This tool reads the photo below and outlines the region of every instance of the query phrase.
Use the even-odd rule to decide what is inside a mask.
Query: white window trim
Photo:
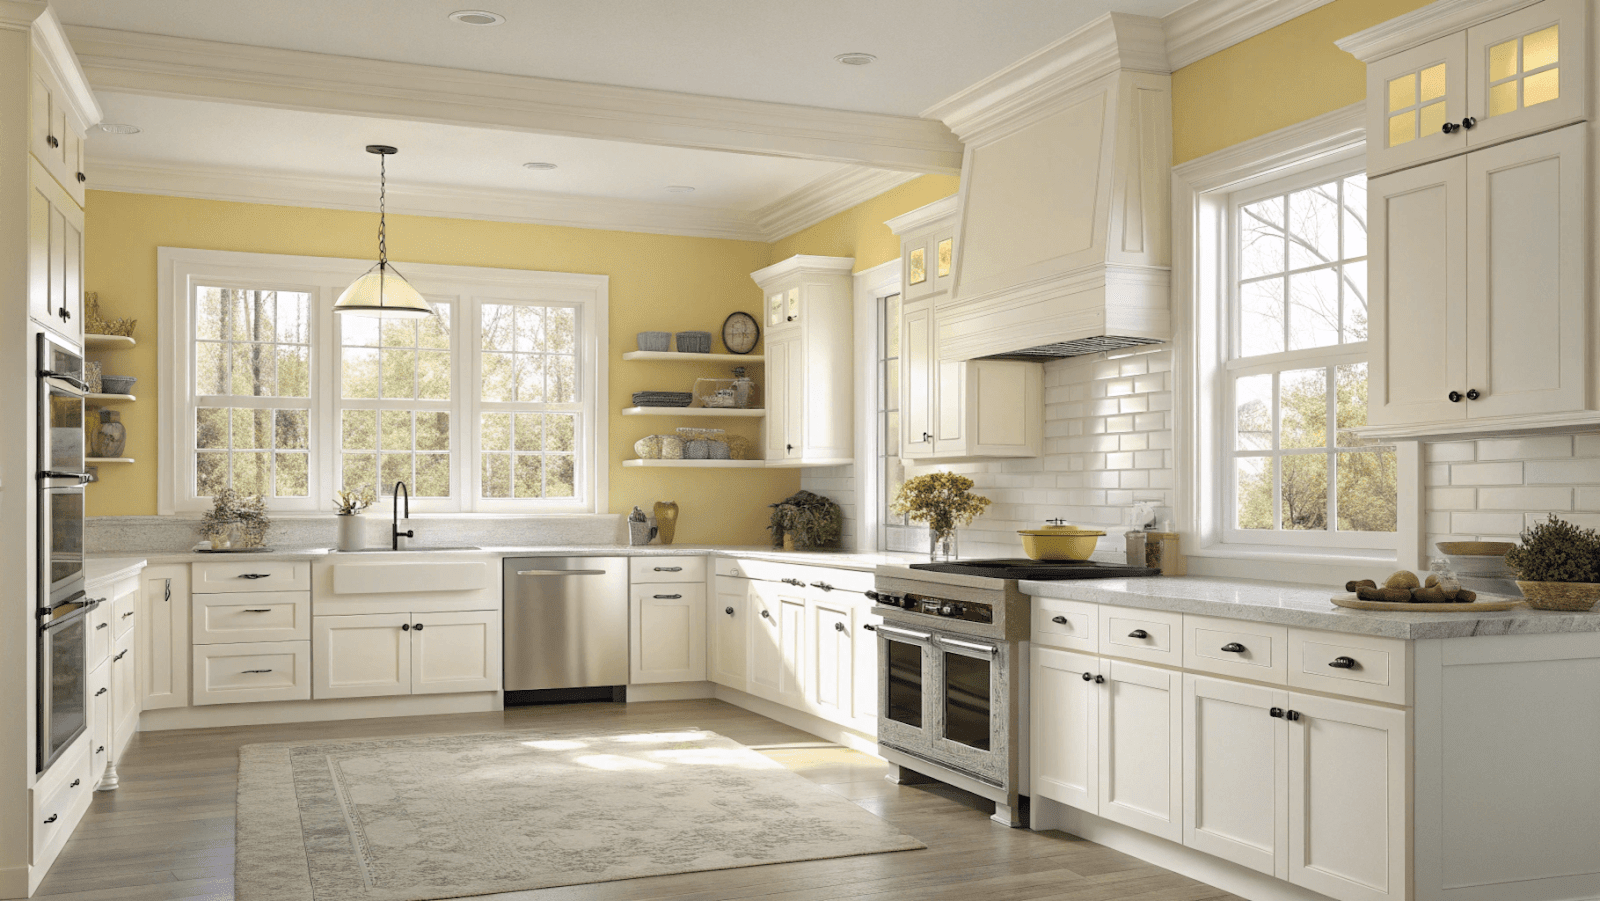
[[[158,512],[164,515],[209,510],[210,502],[189,496],[180,486],[193,485],[192,436],[194,417],[190,294],[195,283],[260,287],[268,284],[311,294],[313,335],[311,361],[314,384],[309,431],[312,458],[308,499],[275,499],[270,509],[287,515],[330,512],[338,464],[336,413],[339,378],[337,334],[333,302],[350,282],[371,267],[371,260],[267,254],[158,247],[159,434],[166,437],[167,455],[158,466]],[[400,262],[400,268],[420,293],[455,302],[452,377],[454,386],[477,385],[480,362],[466,336],[477,333],[477,302],[516,301],[571,304],[580,311],[576,372],[586,398],[584,425],[578,436],[579,483],[574,501],[538,501],[525,504],[477,497],[479,479],[476,419],[480,404],[475,391],[452,403],[452,499],[413,499],[415,512],[538,514],[564,515],[608,512],[608,368],[605,364],[608,329],[608,276]]]
[[[1416,442],[1398,442],[1397,550],[1338,547],[1322,541],[1317,548],[1227,542],[1223,514],[1229,491],[1221,457],[1221,436],[1227,434],[1225,368],[1227,361],[1227,269],[1219,242],[1227,242],[1227,204],[1232,193],[1266,182],[1365,157],[1365,103],[1359,103],[1179,165],[1173,169],[1173,305],[1175,333],[1184,337],[1175,345],[1177,474],[1175,505],[1179,522],[1185,530],[1185,551],[1192,556],[1336,564],[1342,561],[1381,561],[1415,569],[1425,559],[1420,451]]]
[[[884,490],[877,464],[881,448],[876,424],[877,414],[878,316],[882,298],[901,293],[901,259],[897,258],[855,274],[853,283],[856,374],[855,410],[856,434],[855,462],[858,524],[856,532],[856,550],[865,553],[884,552],[880,545],[880,535],[884,525],[880,514],[881,500]]]

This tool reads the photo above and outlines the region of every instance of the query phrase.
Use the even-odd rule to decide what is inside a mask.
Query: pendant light
[[[380,218],[378,234],[379,259],[377,263],[343,292],[334,305],[334,312],[400,319],[425,317],[434,314],[431,306],[403,277],[387,259],[385,226],[386,157],[398,152],[396,147],[384,145],[368,145],[365,150],[380,157]]]

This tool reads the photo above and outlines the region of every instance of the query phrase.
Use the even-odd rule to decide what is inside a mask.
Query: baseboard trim
[[[31,895],[30,884],[30,866],[15,866],[11,867],[0,868],[0,899],[7,901],[23,901]]]
[[[1329,897],[1221,859],[1036,795],[1031,798],[1030,828],[1036,831],[1058,830],[1116,850],[1252,901],[1330,901]]]
[[[285,724],[290,723],[498,711],[504,709],[500,691],[456,694],[249,703],[163,709],[142,712],[139,721],[140,731],[163,731],[181,729]]]
[[[715,698],[733,705],[859,752],[883,759],[878,750],[876,738],[830,721],[725,686],[715,685]]]
[[[630,685],[626,686],[626,699],[627,703],[701,699],[710,699],[714,697],[715,684],[708,682],[675,683]]]

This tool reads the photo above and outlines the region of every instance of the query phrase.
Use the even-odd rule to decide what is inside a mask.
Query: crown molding
[[[1167,37],[1167,55],[1174,71],[1219,52],[1327,4],[1332,0],[1196,0],[1162,18],[1162,24]]]
[[[78,26],[66,30],[93,85],[100,90],[158,96],[192,98],[320,112],[722,151],[818,160],[914,172],[959,173],[962,147],[942,123],[922,119],[381,61]]]
[[[922,116],[944,122],[963,142],[982,141],[998,128],[1007,128],[1023,117],[1033,116],[1061,102],[1063,96],[1123,69],[1170,75],[1165,34],[1160,19],[1109,12],[1055,42],[926,109]]]
[[[921,229],[955,214],[959,205],[959,195],[951,195],[885,221],[885,225],[897,236],[903,236]]]
[[[83,131],[101,121],[102,113],[62,25],[53,8],[41,0],[0,0],[0,29],[29,32],[36,50],[61,88],[69,110],[79,130]]]
[[[919,177],[916,173],[895,172],[848,167],[824,176],[755,211],[754,216],[757,226],[768,242],[780,240]]]
[[[1337,46],[1366,63],[1424,43],[1442,36],[1462,31],[1472,26],[1534,4],[1539,0],[1438,0],[1438,1],[1335,42]]]
[[[854,258],[813,255],[795,255],[752,273],[750,277],[763,288],[775,280],[800,272],[824,274],[837,273],[851,274],[854,264]]]
[[[1192,192],[1216,191],[1294,165],[1310,165],[1334,155],[1364,147],[1366,140],[1366,103],[1362,101],[1182,163],[1172,169],[1175,183]]]
[[[735,209],[698,207],[553,194],[438,185],[391,185],[388,190],[387,210],[401,214],[766,242],[767,238],[750,212]],[[235,202],[373,212],[375,197],[371,180],[264,173],[248,169],[151,165],[95,160],[91,170],[92,189]]]

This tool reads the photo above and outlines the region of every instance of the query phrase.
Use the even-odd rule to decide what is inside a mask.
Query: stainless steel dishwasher
[[[510,700],[538,701],[539,696],[512,697],[513,692],[545,692],[550,700],[589,700],[577,695],[562,696],[560,690],[613,688],[612,697],[618,699],[629,673],[628,560],[623,557],[525,557],[504,559],[504,688]]]

